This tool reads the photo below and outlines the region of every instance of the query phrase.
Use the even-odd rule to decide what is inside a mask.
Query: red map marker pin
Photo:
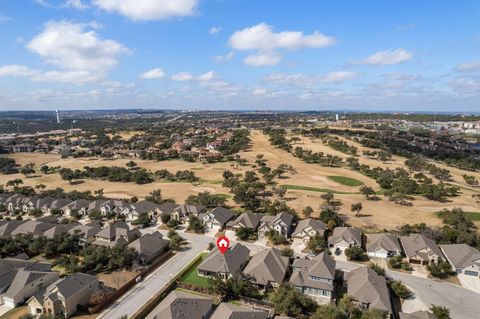
[[[230,243],[230,242],[228,238],[224,236],[222,236],[217,239],[216,243],[219,250],[222,254],[226,254],[224,253],[228,250]]]

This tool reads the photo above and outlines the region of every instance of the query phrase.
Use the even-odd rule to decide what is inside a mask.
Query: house
[[[376,309],[391,314],[392,310],[389,293],[385,278],[377,274],[374,270],[369,267],[360,267],[344,275],[344,279],[347,287],[347,294],[352,297],[355,302],[359,304],[359,306],[365,309]]]
[[[61,211],[63,207],[71,203],[73,201],[69,199],[55,199],[50,205],[45,207],[44,212],[44,213],[48,213],[51,214],[52,212],[52,210],[56,210]]]
[[[161,213],[161,205],[155,203],[150,201],[145,200],[135,203],[131,204],[130,208],[129,209],[124,211],[124,213],[128,214],[126,216],[127,220],[133,220],[137,218],[142,215],[146,214],[148,215],[150,219],[156,219]]]
[[[278,249],[267,249],[255,254],[244,269],[243,273],[251,278],[256,285],[261,289],[269,290],[268,287],[277,288],[284,280],[289,268],[289,258],[282,255]]]
[[[369,234],[367,237],[366,250],[368,256],[373,257],[386,258],[394,256],[400,256],[402,251],[400,245],[399,240],[393,235],[389,233],[382,233],[378,234]]]
[[[132,242],[127,246],[133,248],[139,253],[139,261],[143,264],[149,263],[168,249],[169,245],[169,241],[162,238],[163,237],[160,232],[156,231],[156,232],[150,234],[146,234]]]
[[[170,202],[165,202],[161,204],[159,204],[160,208],[159,206],[160,215],[165,214],[165,215],[169,215],[171,216],[175,209],[175,208],[179,206],[178,204]]]
[[[246,228],[253,229],[251,230],[255,231],[258,229],[261,219],[266,215],[257,213],[247,212],[248,213],[243,213],[240,215],[234,220],[229,221],[226,226],[227,229],[233,229]]]
[[[329,247],[336,249],[338,248],[343,251],[344,250],[350,248],[354,246],[362,247],[362,233],[360,229],[352,227],[336,227],[333,232],[332,236],[328,240]]]
[[[198,294],[193,294],[178,290],[174,290],[167,295],[161,302],[145,319],[205,319],[209,318],[212,311],[212,299]]]
[[[250,249],[238,243],[229,249],[223,254],[217,249],[213,249],[200,264],[197,268],[199,276],[209,277],[218,276],[225,280],[233,275],[234,273],[239,272],[245,267],[249,260]]]
[[[36,294],[53,282],[59,278],[59,272],[44,271],[30,270],[26,268],[21,268],[16,270],[13,279],[8,288],[4,293],[0,295],[0,305],[3,305],[8,308],[14,308],[27,300],[32,296]]]
[[[327,229],[326,225],[322,221],[313,218],[305,219],[299,221],[295,229],[292,234],[292,239],[306,243],[311,239],[309,238],[319,235],[322,237],[325,237],[325,232]]]
[[[442,252],[437,244],[431,239],[421,234],[411,234],[408,236],[404,236],[400,237],[400,241],[402,246],[408,262],[411,263],[424,265],[425,264],[436,263],[445,259]]]
[[[72,216],[72,213],[75,212],[79,213],[80,215],[84,215],[86,211],[86,210],[90,204],[90,201],[82,199],[80,199],[72,202],[68,204],[61,208],[61,209],[65,215]]]
[[[87,306],[90,302],[92,295],[99,290],[99,282],[97,277],[81,273],[76,273],[76,274],[60,279],[48,286],[45,292],[32,296],[28,301],[28,311],[33,316],[37,316],[43,314],[56,316],[61,316],[67,318],[71,317],[77,310],[78,306]]]
[[[34,210],[41,210],[42,212],[46,212],[51,205],[55,200],[55,199],[51,197],[47,197],[43,198],[33,197],[35,198],[31,198],[24,202],[22,211],[24,212],[28,212]]]
[[[104,216],[108,214],[113,213],[117,215],[121,215],[125,213],[122,212],[127,208],[127,206],[124,202],[120,200],[111,199],[106,201],[105,201],[99,205],[100,211]]]
[[[221,207],[217,207],[205,213],[201,213],[197,216],[207,228],[211,229],[214,227],[223,228],[235,215],[231,210]]]
[[[9,212],[20,211],[22,210],[23,206],[24,203],[29,201],[29,198],[23,195],[17,194],[15,194],[6,199],[4,204]]]
[[[78,225],[73,227],[68,230],[69,234],[79,236],[79,245],[84,246],[91,243],[95,240],[95,235],[101,231],[102,229],[99,223],[94,222],[94,223],[87,224],[83,225]]]
[[[263,216],[260,222],[260,226],[258,228],[258,234],[260,238],[266,237],[267,233],[272,230],[276,231],[287,239],[290,234],[293,221],[293,216],[287,213],[283,212],[273,216],[267,215]]]
[[[332,257],[324,252],[323,252],[312,259],[295,259],[292,268],[293,270],[289,282],[296,289],[318,301],[326,303],[332,299],[334,290],[335,269],[336,263]]]
[[[54,238],[56,236],[63,234],[67,234],[69,230],[72,226],[70,225],[66,225],[58,224],[46,230],[42,235],[50,239]]]
[[[55,225],[54,224],[46,223],[39,221],[29,220],[21,224],[17,227],[11,232],[11,236],[22,235],[29,235],[38,236],[43,234],[47,229],[51,228]]]
[[[231,303],[227,303],[223,302],[217,308],[210,318],[211,319],[239,319],[243,318],[247,319],[266,319],[269,317],[269,313],[263,310],[256,309],[239,306]]]
[[[448,245],[440,245],[440,248],[448,261],[458,274],[462,274],[470,276],[479,277],[480,273],[480,251],[468,245],[464,244],[452,244]]]
[[[141,236],[141,233],[136,229],[130,230],[128,225],[124,222],[117,221],[109,225],[94,235],[94,241],[90,244],[98,246],[105,246],[112,247],[119,244],[126,245]]]
[[[172,218],[178,221],[184,220],[189,218],[191,216],[196,216],[196,217],[200,214],[205,211],[206,207],[204,206],[184,205],[178,205],[173,211],[171,215]]]
[[[413,313],[406,313],[400,312],[399,314],[399,318],[402,319],[437,319],[433,314],[427,311],[417,311]]]
[[[25,221],[20,221],[15,220],[11,221],[3,221],[3,223],[0,222],[0,238],[5,238],[10,237],[13,231],[23,224],[27,222]]]

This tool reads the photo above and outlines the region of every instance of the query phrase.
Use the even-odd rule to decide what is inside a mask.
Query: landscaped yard
[[[206,257],[207,253],[203,253],[201,258],[194,264],[190,267],[189,271],[180,279],[180,281],[188,284],[192,284],[201,287],[205,287],[205,288],[209,287],[208,278],[199,276],[197,273],[197,268],[198,266],[203,260]]]
[[[355,187],[364,185],[364,183],[356,179],[348,177],[342,176],[329,176],[328,178],[340,184],[348,186]]]

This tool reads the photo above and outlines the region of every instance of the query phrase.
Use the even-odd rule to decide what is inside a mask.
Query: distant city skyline
[[[449,112],[480,112],[480,25],[478,21],[480,2],[472,0],[451,1],[439,0],[389,2],[344,0],[340,1],[208,0],[28,0],[23,2],[3,1],[0,5],[0,20],[2,51],[0,55],[0,111],[15,110],[147,109],[220,110],[324,111]]]

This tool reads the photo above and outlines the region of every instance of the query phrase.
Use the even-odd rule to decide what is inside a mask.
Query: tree
[[[394,294],[403,299],[408,299],[412,296],[412,292],[400,281],[396,281],[394,280],[389,282],[390,289],[392,290]]]
[[[446,261],[442,261],[438,263],[433,263],[427,266],[427,269],[433,277],[441,278],[445,278],[452,274],[452,270],[451,265]]]
[[[370,262],[370,268],[374,270],[377,274],[381,276],[385,276],[385,269],[380,266],[379,265],[372,262]]]
[[[23,184],[23,180],[17,178],[12,180],[7,181],[6,186],[7,187],[13,186],[13,187],[17,186],[21,184]]]
[[[358,216],[360,212],[363,208],[362,203],[356,203],[351,205],[351,211],[354,212],[355,212],[355,216]]]
[[[132,225],[140,225],[144,227],[148,227],[151,223],[151,220],[148,214],[141,214],[138,218],[133,221],[132,220]]]
[[[30,175],[35,173],[34,167],[34,163],[31,163],[27,164],[19,170],[23,174],[28,178]]]
[[[255,240],[257,236],[256,232],[251,228],[243,227],[238,227],[240,228],[235,229],[235,233],[238,239],[243,240]]]
[[[102,187],[101,189],[95,190],[94,193],[96,196],[96,197],[100,199],[103,198],[104,194],[104,191]]]
[[[320,196],[327,204],[330,204],[334,198],[334,194],[330,192],[323,194]]]
[[[152,191],[149,196],[145,197],[145,200],[153,202],[157,204],[159,204],[163,203],[163,201],[161,191],[162,190],[159,189]]]
[[[160,219],[163,224],[164,224],[168,223],[171,218],[171,216],[169,214],[165,213],[161,213],[160,215]]]
[[[372,198],[369,196],[372,196],[376,194],[376,193],[373,188],[365,185],[364,185],[359,188],[360,192],[365,196],[367,200],[370,200]]]
[[[310,218],[313,212],[313,211],[312,207],[308,206],[306,206],[302,211],[305,218]]]
[[[205,231],[205,226],[204,226],[199,218],[195,216],[190,216],[189,219],[189,223],[187,229],[188,230],[194,231],[196,233],[204,233]]]
[[[310,237],[310,239],[307,244],[307,248],[312,252],[314,253],[318,253],[322,251],[327,248],[326,242],[324,237],[318,234],[317,235]]]
[[[126,163],[126,166],[131,170],[136,167],[137,167],[137,163],[134,162],[134,161],[130,161]]]
[[[474,186],[478,186],[479,182],[478,179],[475,178],[475,176],[465,174],[464,173],[463,178],[468,185]]]
[[[430,309],[435,317],[438,319],[451,319],[450,314],[450,310],[447,308],[443,306],[432,305],[432,306]]]
[[[212,194],[208,191],[204,191],[199,193],[195,195],[191,195],[187,198],[185,202],[187,205],[204,206],[208,208],[212,208],[221,206],[225,206],[226,200],[224,196],[216,194]]]
[[[276,313],[289,316],[293,316],[295,317],[304,314],[310,313],[314,311],[316,306],[315,302],[307,296],[302,293],[291,286],[287,284],[281,284],[275,293],[270,294],[270,301],[273,305],[275,312]]]
[[[35,188],[41,190],[39,191],[44,191],[46,189],[46,185],[44,184],[39,184],[35,186]]]
[[[352,246],[351,248],[347,248],[345,251],[345,255],[347,256],[349,260],[363,260],[365,257],[365,255],[362,249],[358,246]]]
[[[40,167],[40,171],[44,174],[46,175],[48,174],[50,169],[48,165],[44,165]]]
[[[179,250],[181,246],[185,240],[179,234],[174,231],[170,231],[168,234],[168,238],[170,239],[169,247],[174,250]]]

